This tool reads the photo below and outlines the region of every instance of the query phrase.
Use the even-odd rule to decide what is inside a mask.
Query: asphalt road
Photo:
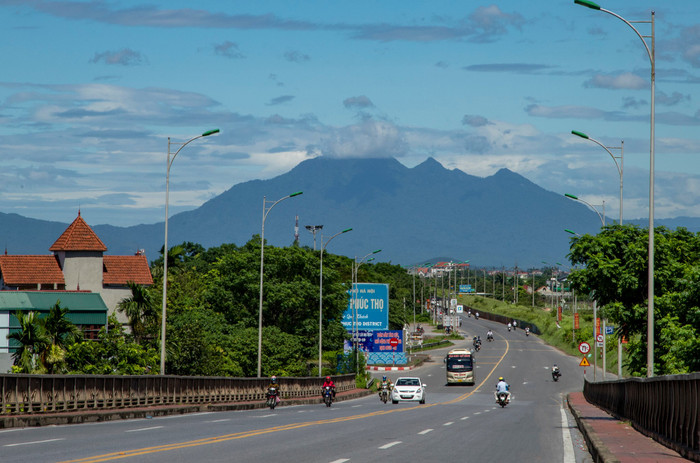
[[[591,461],[572,420],[563,407],[562,394],[582,388],[582,372],[578,359],[567,357],[547,346],[534,336],[526,337],[522,329],[509,333],[504,327],[487,321],[464,318],[462,330],[469,341],[475,334],[485,339],[488,326],[494,327],[496,340],[491,343],[485,342],[477,355],[476,386],[446,386],[442,357],[447,349],[432,352],[434,361],[412,371],[385,373],[393,380],[400,376],[419,376],[428,386],[427,404],[402,403],[397,405],[381,403],[376,396],[336,403],[330,408],[320,405],[279,407],[273,411],[266,409],[249,411],[190,414],[150,419],[117,421],[93,424],[0,430],[0,458],[1,462],[92,462],[115,461],[151,462],[240,462],[257,461],[294,462],[364,462],[372,460],[395,461],[451,461],[548,462],[581,463]],[[514,401],[504,409],[494,403],[493,392],[498,376],[504,376],[511,386]],[[556,361],[564,373],[559,382],[553,382],[549,370]]]

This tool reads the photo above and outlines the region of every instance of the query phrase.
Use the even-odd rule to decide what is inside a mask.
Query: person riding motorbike
[[[489,329],[487,333],[487,341],[493,341],[493,334],[492,330]]]
[[[556,365],[558,364],[554,364],[552,368],[552,376],[555,382],[556,382],[561,375],[561,373],[559,367]]]
[[[510,391],[509,390],[509,384],[505,381],[503,377],[499,377],[499,381],[496,386],[496,392],[495,390],[494,395],[497,403],[498,401],[498,397],[499,393],[505,393],[506,395],[506,403],[509,403],[511,395]]]
[[[531,328],[527,327],[526,326],[525,331],[526,336],[529,336],[530,329]]]
[[[508,327],[508,331],[510,332],[512,328],[512,324],[510,321],[507,326]]]
[[[330,376],[326,376],[325,380],[322,386],[322,397],[326,387],[330,387],[334,399],[336,394],[335,387],[335,385]]]
[[[473,338],[473,345],[474,347],[477,351],[480,350],[482,342],[481,341],[480,336],[478,336]]]
[[[386,377],[388,376],[383,376],[378,388],[380,397],[381,399],[382,392],[385,388],[390,394],[393,387],[392,381]]]
[[[274,389],[274,393],[276,400],[277,403],[279,403],[281,399],[280,398],[280,388],[277,379],[277,377],[273,375],[270,379],[270,383],[267,387],[266,391],[269,396],[272,391],[272,389]]]
[[[479,312],[477,312],[479,311],[475,312],[475,319],[478,320],[479,318]]]

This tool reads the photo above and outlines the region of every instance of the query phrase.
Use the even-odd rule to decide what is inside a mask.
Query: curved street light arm
[[[565,196],[571,199],[582,202],[595,212],[596,212],[600,219],[603,226],[605,226],[605,221],[603,217],[597,209],[596,207],[586,201],[581,199],[574,195],[566,193]]]

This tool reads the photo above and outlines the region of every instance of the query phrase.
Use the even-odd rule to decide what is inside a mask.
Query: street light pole
[[[597,144],[607,151],[615,163],[619,176],[620,183],[619,187],[620,191],[619,196],[619,224],[622,225],[623,221],[623,174],[624,152],[624,140],[621,140],[621,145],[618,147],[609,147],[581,132],[572,129],[571,133],[582,138],[589,140]],[[620,156],[615,156],[610,150],[613,149],[620,150]],[[620,161],[618,164],[618,158]]]
[[[631,28],[641,40],[647,52],[650,62],[651,71],[650,82],[651,91],[650,106],[650,171],[649,194],[649,208],[648,281],[647,339],[647,377],[652,377],[654,373],[654,198],[655,134],[655,12],[651,11],[651,21],[632,21],[636,23],[651,24],[651,36],[644,36],[633,26],[632,22],[628,21],[614,12],[604,9],[590,0],[575,0],[574,3],[610,14],[621,20]],[[651,46],[647,44],[646,38],[650,38]]]
[[[305,228],[313,234],[314,246],[314,252],[316,249],[316,232],[322,230],[323,226],[324,225],[306,225]]]
[[[595,212],[599,217],[603,226],[605,226],[605,219],[604,215],[601,215],[601,214],[596,207],[582,199],[581,199],[575,195],[567,193],[563,195],[571,199],[582,202]],[[604,203],[603,206],[604,208]]]
[[[328,239],[324,245],[323,242],[323,236],[321,232],[321,244],[322,244],[320,256],[320,270],[319,293],[319,367],[319,377],[322,377],[322,325],[323,303],[323,254],[326,247],[332,239],[339,235],[353,230],[349,228],[335,234]]]
[[[181,144],[175,153],[171,156],[171,138],[168,136],[168,147],[166,165],[166,184],[165,207],[164,241],[163,254],[163,280],[161,324],[161,337],[160,374],[165,375],[165,350],[166,328],[167,285],[168,255],[168,226],[169,204],[169,175],[171,166],[179,152],[188,144],[197,139],[219,133],[219,129],[214,129],[205,132],[200,135],[196,136]]]
[[[356,370],[359,359],[358,346],[359,328],[357,320],[357,296],[358,288],[357,290],[359,267],[364,263],[373,260],[374,258],[366,259],[369,257],[382,251],[381,248],[365,255],[358,263],[356,256],[353,274],[352,288],[353,300],[353,343],[355,351],[355,366]]]
[[[267,201],[265,195],[263,199],[262,220],[261,239],[260,277],[259,300],[259,315],[258,340],[257,378],[261,378],[262,347],[262,328],[263,296],[263,283],[264,261],[264,249],[265,243],[264,234],[266,217],[275,205],[284,200],[303,194],[303,192],[296,192],[281,198],[276,201]],[[268,208],[267,203],[272,203]]]

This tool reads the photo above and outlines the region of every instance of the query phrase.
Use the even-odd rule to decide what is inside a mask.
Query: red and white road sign
[[[585,355],[585,354],[589,353],[591,348],[589,343],[585,342],[581,342],[578,347],[580,352]]]
[[[598,334],[596,337],[596,341],[599,343],[603,343],[604,341],[604,335],[602,334]]]
[[[390,346],[393,347],[397,347],[399,344],[399,339],[397,338],[391,338],[389,342]]]

